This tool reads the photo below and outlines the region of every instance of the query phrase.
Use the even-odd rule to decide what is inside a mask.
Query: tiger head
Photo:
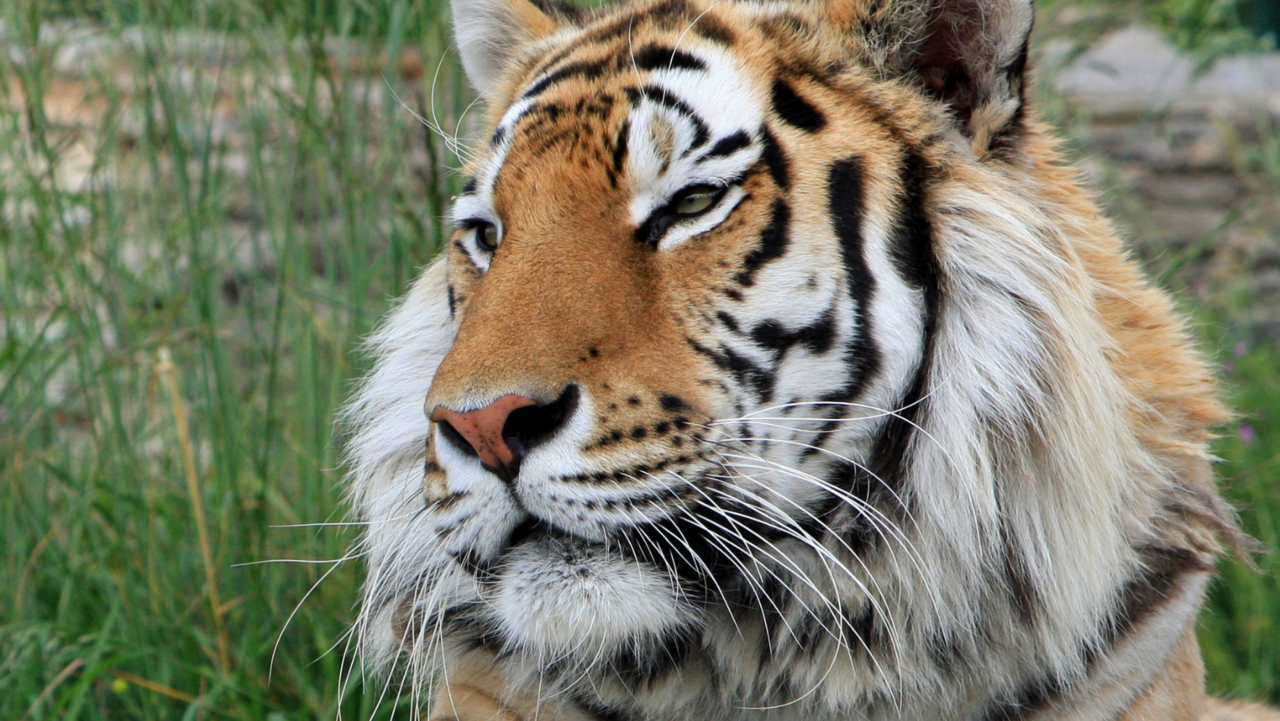
[[[504,672],[604,708],[679,709],[731,697],[737,704],[870,709],[934,704],[967,713],[1048,674],[1066,685],[1088,672],[1088,656],[1143,619],[1116,615],[1148,585],[1196,600],[1215,545],[1194,523],[1161,521],[1177,503],[1219,519],[1204,453],[1207,426],[1219,417],[1211,382],[1162,296],[1142,281],[1031,115],[1023,90],[1033,7],[1026,0],[812,1],[639,0],[587,11],[545,0],[452,0],[462,62],[489,109],[489,132],[471,156],[447,251],[424,274],[373,341],[378,363],[351,408],[353,501],[365,523],[369,572],[359,629],[368,656],[403,659],[424,678],[450,654],[481,646],[503,660]],[[1151,581],[1152,558],[1170,560]]]

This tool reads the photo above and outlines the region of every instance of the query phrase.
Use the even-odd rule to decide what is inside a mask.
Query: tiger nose
[[[458,412],[443,406],[437,406],[430,415],[431,420],[439,424],[444,438],[464,453],[477,456],[484,467],[509,482],[517,476],[520,462],[525,454],[524,444],[518,438],[504,432],[512,413],[518,409],[538,405],[534,399],[509,393],[497,399],[485,407],[474,411]]]

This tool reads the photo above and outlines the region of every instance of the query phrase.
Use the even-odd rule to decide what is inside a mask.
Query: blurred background
[[[358,343],[439,247],[446,201],[458,187],[456,145],[475,124],[439,0],[6,0],[0,4],[0,672],[0,719],[290,719],[407,717],[407,702],[378,684],[337,684],[357,595],[360,561],[343,556],[357,534],[344,521],[335,411],[367,366]],[[1038,8],[1038,100],[1152,274],[1175,293],[1219,371],[1238,415],[1216,444],[1224,486],[1249,532],[1276,549],[1280,466],[1280,58],[1271,51],[1280,27],[1279,0],[1043,0]],[[1226,559],[1200,624],[1212,690],[1280,702],[1280,559],[1268,553],[1259,573]]]

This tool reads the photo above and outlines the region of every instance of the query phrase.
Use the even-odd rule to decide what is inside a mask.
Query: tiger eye
[[[717,188],[707,187],[687,192],[677,199],[674,208],[677,215],[693,215],[704,212],[714,204],[721,191]]]
[[[487,252],[493,252],[498,246],[500,241],[498,228],[493,224],[489,223],[482,223],[477,225],[476,230],[477,243],[481,249]]]

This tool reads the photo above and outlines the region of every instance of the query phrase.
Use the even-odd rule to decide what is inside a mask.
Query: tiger
[[[461,66],[487,109],[484,132],[465,155],[447,245],[369,339],[372,367],[346,411],[349,492],[367,572],[353,634],[361,668],[380,671],[388,698],[407,693],[430,719],[459,721],[858,720],[998,721],[1280,719],[1266,707],[1209,698],[1194,625],[1218,556],[1250,547],[1216,488],[1209,442],[1227,416],[1211,369],[1169,296],[1142,273],[1027,96],[1031,0],[626,0],[590,8],[556,0],[450,0]]]

